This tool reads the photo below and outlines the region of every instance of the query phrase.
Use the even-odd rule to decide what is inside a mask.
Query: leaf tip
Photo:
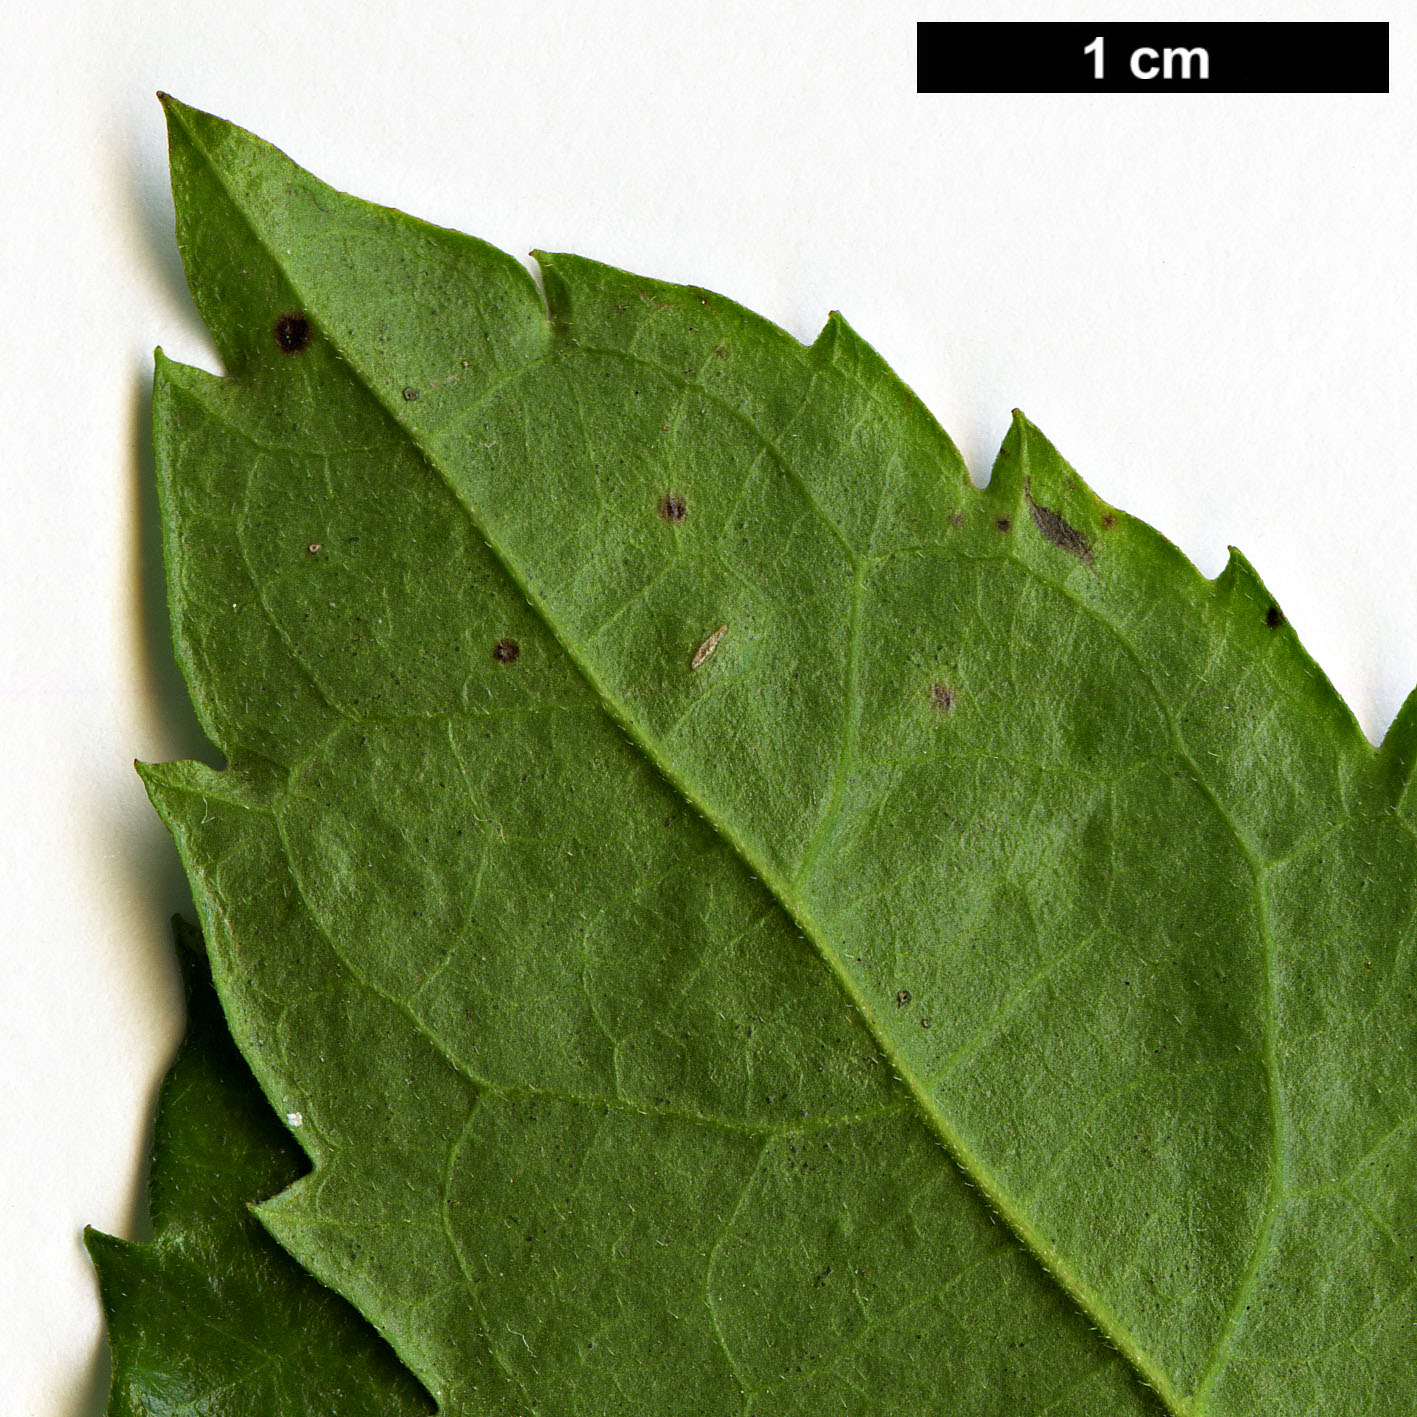
[[[193,111],[186,105],[169,93],[163,90],[157,90],[156,95],[170,128],[188,113]]]
[[[172,764],[151,763],[134,758],[133,766],[150,800],[161,813],[159,800],[165,788],[170,785]]]
[[[1014,409],[991,470],[988,484],[991,494],[1002,507],[1011,507],[1022,501],[1023,481],[1022,466],[1030,434],[1036,432],[1020,410]]]
[[[830,359],[834,351],[842,342],[859,339],[839,309],[831,309],[828,313],[822,326],[810,347],[813,352],[823,358]]]
[[[536,264],[539,274],[539,281],[543,303],[554,330],[567,331],[570,323],[572,298],[571,288],[562,271],[557,254],[535,247],[529,254]]]
[[[106,1278],[105,1267],[113,1264],[120,1259],[125,1251],[133,1248],[131,1243],[89,1224],[82,1227],[81,1243],[101,1281]]]
[[[1003,440],[1003,446],[1016,450],[1032,434],[1036,434],[1037,430],[1020,408],[1013,408],[1010,413],[1010,421]]]
[[[204,116],[201,111],[178,99],[170,93],[164,90],[156,90],[156,96],[160,104],[170,120],[188,115]]]
[[[1227,545],[1227,562],[1215,580],[1217,585],[1231,586],[1241,582],[1247,584],[1252,588],[1264,589],[1258,573],[1241,550],[1233,545]]]

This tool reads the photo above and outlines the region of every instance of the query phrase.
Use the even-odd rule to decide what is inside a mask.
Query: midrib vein
[[[543,623],[610,718],[676,794],[720,837],[751,875],[759,879],[828,969],[953,1162],[1025,1249],[1120,1354],[1173,1417],[1196,1417],[1194,1410],[1108,1304],[1071,1269],[1060,1252],[1030,1222],[1017,1202],[971,1149],[900,1054],[844,962],[791,884],[711,806],[657,749],[588,660],[584,658],[461,487],[447,475],[432,448],[402,416],[404,409],[382,393],[356,354],[335,339],[277,247],[255,223],[216,162],[188,126],[188,136],[252,236],[328,339],[335,343],[348,369],[390,420],[408,438],[433,473],[461,505],[499,566]],[[549,339],[558,339],[547,307],[543,306]]]

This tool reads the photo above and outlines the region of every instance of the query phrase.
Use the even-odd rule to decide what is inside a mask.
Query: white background
[[[83,1223],[141,1236],[145,1136],[155,1084],[181,1032],[180,1003],[165,921],[188,899],[174,857],[129,764],[202,751],[165,642],[147,439],[151,347],[214,368],[175,255],[158,87],[254,129],[339,187],[475,233],[519,254],[541,245],[724,291],[810,340],[829,309],[839,307],[937,412],[982,481],[1015,404],[1027,411],[1103,496],[1159,526],[1212,576],[1231,542],[1244,549],[1372,738],[1379,738],[1417,675],[1417,239],[1411,50],[1395,25],[1391,96],[916,96],[913,23],[920,18],[1088,19],[1117,7],[747,0],[508,4],[174,0],[134,6],[30,5],[11,13],[0,63],[0,469],[0,833],[0,1410],[22,1417],[92,1417],[107,1379],[96,1289],[78,1240]],[[1129,5],[1128,19],[1360,18],[1341,5]]]

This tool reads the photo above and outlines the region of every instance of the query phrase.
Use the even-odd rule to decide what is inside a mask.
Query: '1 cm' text
[[[1133,50],[1129,57],[1129,69],[1134,78],[1144,81],[1160,78],[1164,81],[1189,80],[1193,77],[1202,81],[1209,80],[1209,55],[1205,47],[1159,49],[1143,46]],[[1094,79],[1101,81],[1105,76],[1105,37],[1100,35],[1082,51],[1093,58]]]

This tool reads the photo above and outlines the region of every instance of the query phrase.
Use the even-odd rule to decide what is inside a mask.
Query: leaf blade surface
[[[896,1113],[954,1156],[952,1208],[978,1187],[1036,1261],[1037,1302],[1064,1289],[1174,1411],[1300,1411],[1349,1379],[1278,1341],[1301,1316],[1331,1353],[1379,1277],[1388,1322],[1411,1305],[1402,1184],[1360,1204],[1343,1179],[1385,1135],[1404,1144],[1413,1082],[1403,1059],[1412,845],[1388,759],[1377,760],[1242,558],[1212,585],[1151,530],[1102,506],[1028,423],[1016,421],[987,491],[975,493],[950,442],[870,350],[836,317],[808,349],[730,302],[570,258],[542,256],[546,309],[520,267],[489,248],[334,193],[240,130],[174,106],[174,190],[193,289],[235,379],[162,367],[157,418],[179,652],[228,773],[157,769],[148,780],[193,872],[233,1030],[273,1095],[365,1073],[404,1141],[356,1165],[360,1115],[312,1095],[322,1218],[307,1185],[266,1211],[283,1244],[366,1311],[443,1402],[609,1402],[613,1373],[585,1349],[551,1351],[496,1318],[531,1294],[476,1276],[495,1239],[459,1240],[461,1221],[495,1185],[492,1137],[540,1136],[521,1103],[557,1109],[566,1170],[534,1180],[553,1214],[572,1156],[683,1155],[667,1173],[692,1210],[635,1252],[641,1281],[657,1247],[675,1252],[681,1272],[608,1289],[556,1332],[599,1333],[613,1311],[640,1315],[619,1363],[659,1403],[646,1338],[705,1383],[698,1406],[731,1389],[753,1411],[793,1388],[780,1351],[753,1343],[777,1310],[834,1359],[791,1354],[799,1372],[834,1373],[833,1402],[887,1401],[853,1366],[870,1345],[747,1269],[728,1326],[710,1276],[735,1225],[788,1212],[761,1189],[763,1158],[793,1127],[823,1128],[863,1159]],[[1387,868],[1369,932],[1383,941],[1372,980],[1341,971],[1319,1029],[1306,976],[1317,900],[1332,954],[1353,945],[1342,878],[1315,893],[1312,861],[1356,834]],[[406,1274],[366,1236],[383,1166],[424,1196],[422,1259],[442,1250],[453,1307],[417,1332],[393,1310]],[[312,959],[347,992],[340,1036],[308,1015],[304,1038],[270,1041],[269,1007],[290,1008]],[[1315,1039],[1339,1026],[1350,1056],[1385,1058],[1386,1091],[1331,1108],[1346,1054]],[[1020,1411],[1035,1370],[942,1400],[946,1411]],[[570,1122],[588,1107],[686,1132],[611,1144]],[[650,1202],[603,1161],[599,1215],[633,1215]],[[574,1226],[556,1241],[607,1283],[617,1259]],[[441,1079],[413,1111],[386,1089],[398,1073]],[[271,335],[292,310],[314,331],[294,356]],[[1407,1351],[1370,1360],[1374,1392],[1411,1369]],[[941,1272],[967,1245],[953,1232],[924,1246]],[[1329,1247],[1286,1249],[1320,1209]],[[1315,1307],[1317,1250],[1343,1274]],[[974,1293],[935,1336],[968,1333]],[[446,1339],[471,1299],[478,1333]],[[436,1168],[411,1135],[444,1138]],[[829,1187],[796,1218],[844,1203]],[[797,1236],[810,1254],[846,1239]]]

